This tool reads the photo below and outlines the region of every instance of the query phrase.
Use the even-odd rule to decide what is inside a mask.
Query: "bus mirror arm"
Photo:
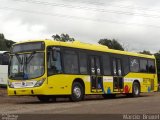
[[[10,52],[4,52],[3,55],[10,55]]]
[[[53,61],[57,61],[55,54],[56,54],[56,51],[52,51],[51,54],[52,52],[52,57]]]

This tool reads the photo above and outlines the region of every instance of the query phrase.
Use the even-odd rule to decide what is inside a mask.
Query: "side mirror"
[[[50,53],[52,53],[52,59],[53,61],[57,61],[57,52],[58,51],[54,50]]]
[[[3,55],[10,55],[10,52],[6,51],[8,52],[4,52]]]
[[[53,61],[57,61],[58,53],[60,50],[60,48],[54,47],[50,47],[49,50],[48,50],[51,57]]]

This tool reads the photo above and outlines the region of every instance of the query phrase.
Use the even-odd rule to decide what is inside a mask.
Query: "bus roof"
[[[120,54],[132,56],[142,57],[146,58],[150,58],[155,59],[154,55],[149,55],[143,54],[132,52],[118,50],[110,49],[106,46],[98,44],[94,44],[79,42],[81,41],[66,42],[62,42],[54,40],[50,40],[46,39],[47,40],[29,40],[21,42],[15,43],[16,44],[24,43],[29,42],[42,42],[42,41],[46,43],[44,44],[48,46],[50,45],[63,46],[67,47],[78,48],[83,49],[96,51],[107,52],[111,53]]]

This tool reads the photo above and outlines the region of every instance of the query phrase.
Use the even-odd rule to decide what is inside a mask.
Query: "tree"
[[[71,41],[75,41],[75,39],[70,37],[68,34],[66,34],[62,33],[61,35],[55,34],[57,35],[52,35],[52,38],[55,40],[64,42]]]
[[[7,51],[8,49],[6,45],[6,43],[5,39],[4,34],[1,33],[0,36],[0,51]]]
[[[108,48],[113,49],[120,50],[124,51],[124,48],[122,46],[117,40],[113,39],[112,40],[108,39],[100,39],[98,43],[102,45],[108,46]]]
[[[16,43],[14,41],[5,39],[4,34],[0,33],[0,51],[6,51],[10,50],[10,49],[12,45],[12,44]]]
[[[0,39],[5,39],[4,34],[0,33]]]
[[[158,80],[160,83],[160,51],[154,54],[154,55],[156,59],[157,72],[158,76]]]
[[[11,47],[15,42],[11,40],[6,40],[6,45],[9,50]]]
[[[152,55],[150,51],[144,50],[142,52],[138,52],[142,54]]]

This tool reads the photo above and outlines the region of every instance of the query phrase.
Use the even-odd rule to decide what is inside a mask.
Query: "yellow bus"
[[[96,45],[78,42],[79,41],[69,42],[62,42],[51,40],[38,40],[34,41],[30,41],[20,42],[13,45],[11,50],[10,57],[9,69],[8,78],[8,95],[13,96],[27,95],[32,96],[37,96],[40,101],[45,102],[56,100],[57,97],[65,96],[69,97],[71,101],[82,101],[85,95],[98,94],[102,94],[103,98],[111,97],[115,97],[116,94],[126,94],[127,96],[131,96],[138,97],[141,92],[152,92],[157,91],[158,85],[156,70],[155,57],[151,55],[147,55],[129,52],[110,49],[108,47],[101,45]]]

